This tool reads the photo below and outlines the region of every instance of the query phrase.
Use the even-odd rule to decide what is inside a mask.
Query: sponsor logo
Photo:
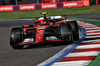
[[[46,40],[51,40],[51,37],[46,37]]]
[[[34,6],[20,6],[21,9],[34,9]]]
[[[35,39],[31,38],[30,37],[29,42],[34,41],[34,40]]]
[[[8,5],[10,6],[0,6],[0,11],[13,11],[14,9],[13,10],[13,5]]]
[[[12,10],[12,7],[1,7],[0,10]]]
[[[49,4],[45,3],[47,4],[41,4],[41,8],[44,9],[51,9],[49,8],[53,9],[51,8],[57,8],[57,4],[55,3],[49,3],[51,4],[47,3]]]
[[[64,3],[65,8],[67,5],[68,7],[71,6],[77,6],[77,3]]]
[[[39,26],[38,29],[45,29],[47,27],[45,26]]]
[[[19,5],[19,10],[35,10],[35,4],[27,4],[25,5]]]
[[[26,40],[25,38],[23,42],[29,42],[34,41],[34,38],[27,38]]]
[[[63,7],[79,7],[84,5],[84,2],[82,1],[77,1],[75,2],[63,2]]]
[[[56,7],[56,5],[55,4],[51,4],[49,5],[42,5],[43,8],[49,8]]]
[[[43,32],[45,30],[40,30],[37,32]]]
[[[55,36],[49,36],[51,37],[46,37],[46,40],[54,40],[59,39]]]

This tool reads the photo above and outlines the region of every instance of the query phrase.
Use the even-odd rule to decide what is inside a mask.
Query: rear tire
[[[69,21],[70,24],[72,28],[73,34],[73,39],[76,40],[74,41],[79,40],[79,34],[78,25],[76,21]]]
[[[68,43],[73,43],[73,34],[72,29],[69,23],[64,24],[66,23],[62,23],[60,26],[59,31],[60,35],[60,39],[62,39],[68,41],[70,42]]]
[[[13,28],[11,31],[10,40],[10,46],[14,49],[22,49],[23,47],[23,45],[18,45],[22,40],[23,42],[23,32],[21,27],[15,27],[17,28]]]

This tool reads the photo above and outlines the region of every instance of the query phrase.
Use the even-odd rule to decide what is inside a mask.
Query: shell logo
[[[43,32],[45,30],[40,30],[37,32]]]

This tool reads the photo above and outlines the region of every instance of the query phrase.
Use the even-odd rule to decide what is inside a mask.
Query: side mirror
[[[35,27],[35,20],[33,20],[33,24]]]

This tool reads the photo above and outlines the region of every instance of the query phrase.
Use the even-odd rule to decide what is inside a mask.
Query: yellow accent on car
[[[37,32],[43,32],[45,30],[40,30]]]
[[[26,35],[25,31],[24,34]]]
[[[47,14],[48,14],[48,12],[43,12],[40,14],[44,14],[42,15]]]

